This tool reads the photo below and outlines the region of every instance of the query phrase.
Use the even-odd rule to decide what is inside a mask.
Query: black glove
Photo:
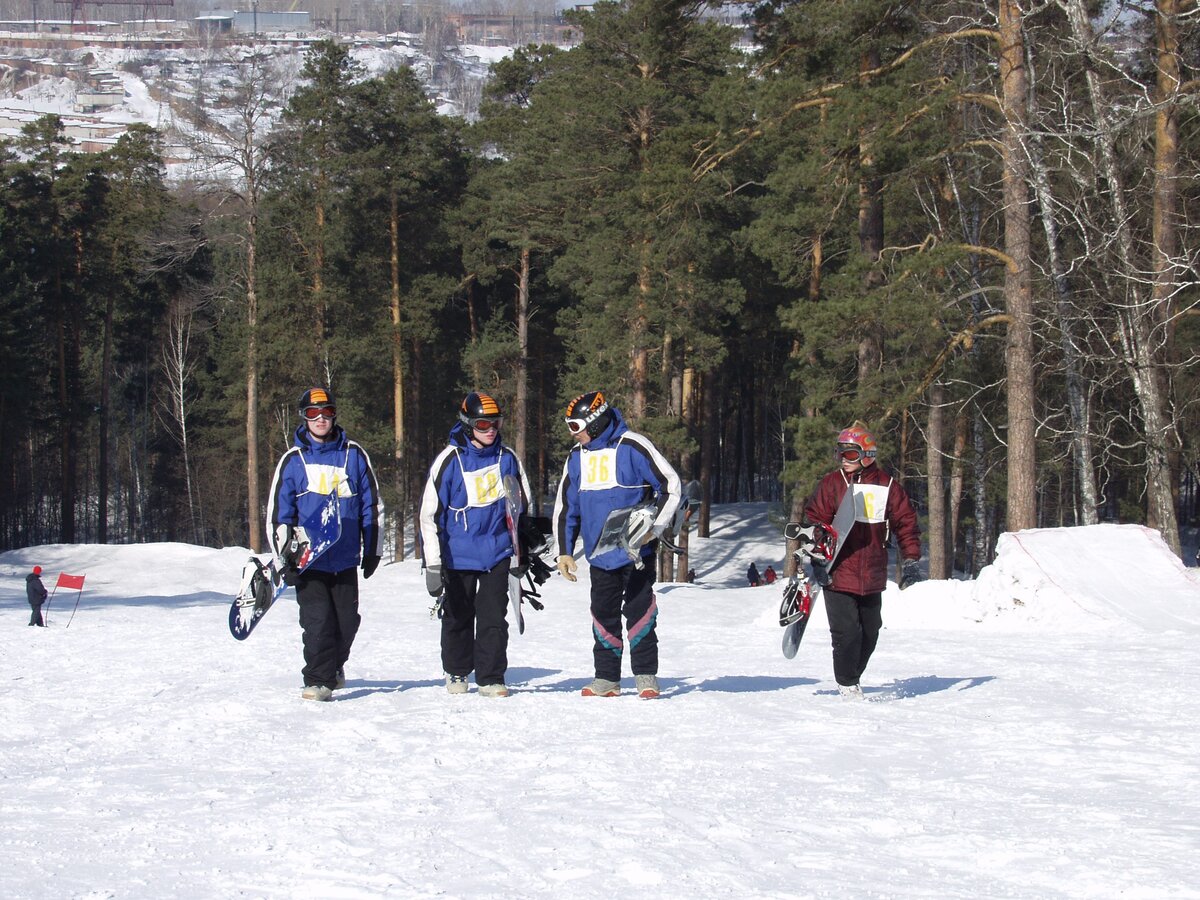
[[[376,570],[381,560],[381,556],[363,556],[361,569],[364,580],[369,579]]]
[[[295,587],[297,584],[301,575],[301,571],[293,565],[289,563],[284,565],[280,573],[284,583],[290,587]]]
[[[831,581],[831,577],[829,569],[828,561],[814,557],[810,557],[810,561],[813,578],[816,584],[822,587],[828,586]]]
[[[426,580],[427,590],[431,597],[437,598],[443,593],[444,587],[442,577],[442,567],[439,565],[427,566],[425,574]]]
[[[900,590],[903,590],[914,584],[923,581],[925,577],[921,574],[919,561],[915,559],[905,559],[902,563],[899,585]]]

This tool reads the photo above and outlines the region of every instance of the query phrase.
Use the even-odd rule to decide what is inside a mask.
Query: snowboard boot
[[[468,681],[468,676],[447,674],[446,677],[446,687],[449,694],[463,694],[467,693],[469,688]]]
[[[480,696],[492,698],[505,697],[509,696],[509,692],[505,684],[502,683],[498,684],[488,684],[479,686],[478,691]]]
[[[865,699],[860,685],[856,684],[852,685],[838,685],[839,693],[842,699],[848,701],[859,701]]]
[[[595,696],[604,697],[615,697],[620,695],[620,685],[619,681],[611,681],[597,677],[587,686],[582,689],[581,695],[587,697]]]
[[[332,690],[324,685],[311,685],[305,687],[302,692],[302,699],[315,701],[326,702],[332,700]]]
[[[635,676],[636,688],[641,699],[651,699],[660,697],[660,690],[656,675],[652,674],[639,674]]]

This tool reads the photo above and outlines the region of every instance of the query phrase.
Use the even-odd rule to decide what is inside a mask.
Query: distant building
[[[214,10],[208,13],[195,17],[193,21],[197,30],[203,33],[212,32],[260,33],[269,32],[306,32],[312,29],[311,13],[304,11],[254,11]]]
[[[562,44],[568,42],[575,29],[559,16],[521,15],[496,15],[453,13],[445,15],[446,22],[454,29],[458,44],[472,44],[488,46],[518,46],[531,43],[543,43]]]

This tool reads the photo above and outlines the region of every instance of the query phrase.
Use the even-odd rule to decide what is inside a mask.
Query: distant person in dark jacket
[[[40,578],[42,571],[41,566],[34,566],[31,573],[26,577],[28,602],[32,608],[32,612],[29,626],[45,627],[42,615],[42,606],[47,597],[47,591]]]
[[[755,563],[751,562],[749,565],[747,572],[747,577],[749,586],[760,586],[761,582],[761,577]]]
[[[839,467],[822,478],[804,511],[808,522],[832,525],[844,497],[851,493],[854,506],[853,524],[844,536],[838,535],[843,544],[829,571],[830,581],[823,591],[832,640],[834,675],[844,699],[862,699],[860,679],[875,648],[881,627],[882,592],[887,584],[888,555],[887,542],[889,531],[898,541],[903,571],[898,585],[902,590],[923,579],[919,567],[921,547],[917,514],[903,488],[876,464],[876,443],[872,434],[859,423],[840,432],[837,441]]]

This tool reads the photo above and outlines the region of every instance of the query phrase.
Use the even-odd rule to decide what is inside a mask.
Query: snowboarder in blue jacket
[[[653,591],[657,539],[669,528],[681,499],[681,483],[676,471],[648,438],[629,429],[620,411],[608,404],[600,390],[578,396],[568,404],[565,413],[567,427],[578,443],[568,454],[556,499],[554,518],[559,570],[569,581],[576,581],[575,544],[580,538],[590,566],[590,588],[595,679],[581,691],[584,696],[618,696],[624,645],[621,618],[625,617],[631,668],[640,697],[658,697],[658,642],[656,630],[657,606]],[[609,514],[653,499],[657,508],[651,528],[640,538],[640,567],[623,548],[596,547]]]
[[[507,620],[509,568],[514,549],[508,525],[505,476],[516,477],[521,493],[517,505],[520,512],[527,510],[530,488],[523,465],[515,453],[501,441],[502,411],[496,399],[478,391],[467,394],[459,407],[458,420],[449,432],[449,443],[433,461],[421,501],[419,517],[428,593],[435,598],[445,596],[441,604],[441,660],[449,693],[467,693],[469,674],[474,671],[480,695],[488,697],[507,697],[506,683],[508,632]]]
[[[383,512],[377,481],[366,451],[336,424],[337,411],[332,392],[315,386],[300,396],[299,411],[302,421],[293,434],[294,445],[281,457],[275,471],[268,501],[267,520],[268,540],[275,555],[282,560],[296,527],[326,504],[330,494],[337,491],[342,524],[339,540],[298,574],[285,575],[285,579],[295,584],[303,637],[303,699],[329,701],[334,690],[345,686],[344,667],[360,624],[357,568],[361,560],[362,578],[370,578],[382,558]]]

